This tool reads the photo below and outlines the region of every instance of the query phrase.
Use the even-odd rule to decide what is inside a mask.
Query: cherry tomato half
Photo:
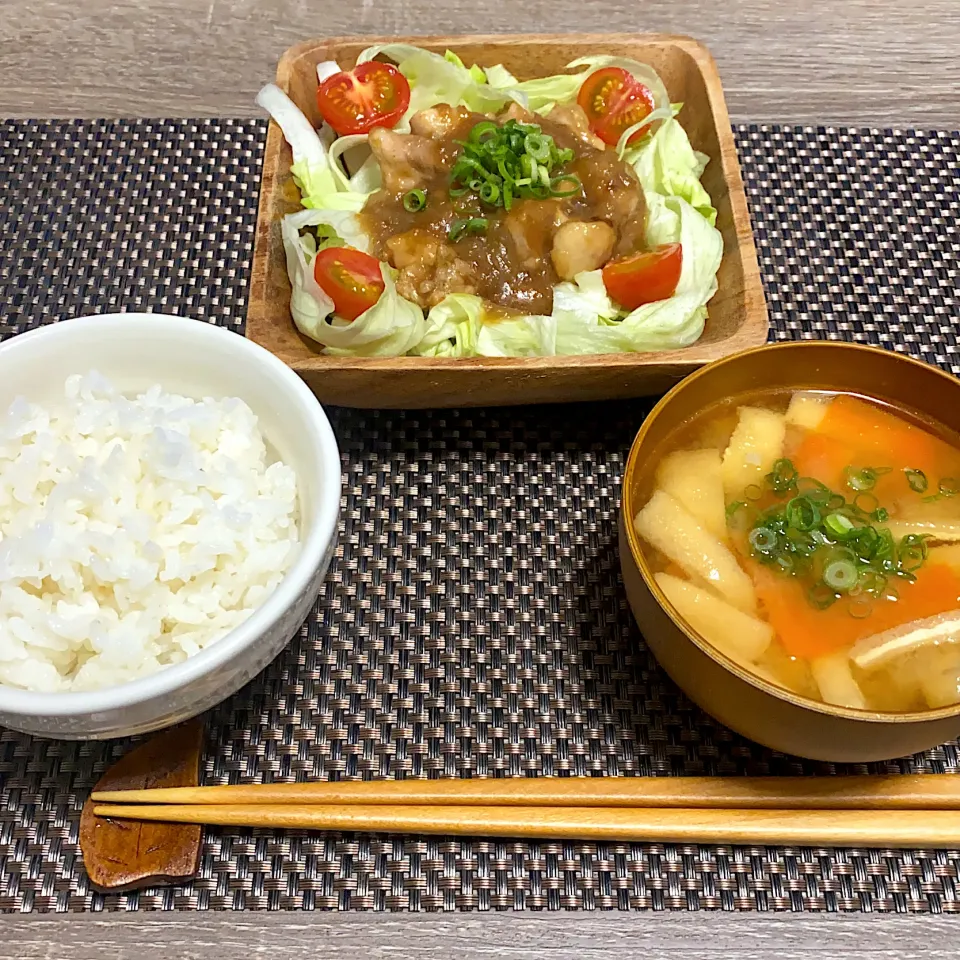
[[[333,74],[320,84],[317,95],[319,112],[338,135],[362,134],[377,126],[394,127],[405,112],[410,103],[410,87],[406,78],[392,65],[370,60],[350,71]]]
[[[586,112],[592,131],[608,145],[616,145],[626,129],[639,122],[655,109],[654,97],[648,88],[625,69],[618,67],[605,67],[589,75],[581,86],[578,96],[578,105]],[[646,128],[642,128],[630,140],[631,144],[645,134]]]
[[[349,321],[354,320],[377,302],[384,289],[379,260],[361,251],[343,247],[330,247],[318,252],[314,262],[314,274],[316,282],[334,302],[335,314]]]
[[[607,292],[611,298],[625,309],[632,311],[644,304],[669,298],[674,294],[680,278],[682,267],[682,248],[680,243],[672,243],[610,262],[602,268],[602,276]]]

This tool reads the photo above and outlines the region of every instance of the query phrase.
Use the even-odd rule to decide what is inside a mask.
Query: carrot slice
[[[858,639],[920,619],[957,608],[960,603],[960,573],[943,563],[930,564],[919,571],[916,583],[896,580],[899,601],[878,601],[869,616],[861,619],[851,616],[843,599],[825,610],[816,609],[807,599],[805,585],[794,579],[785,577],[751,560],[745,565],[753,579],[762,612],[773,627],[787,652],[797,657],[814,658],[835,652],[854,643]]]
[[[817,428],[816,433],[845,445],[848,450],[847,463],[866,458],[869,462],[861,465],[868,466],[918,469],[925,472],[933,485],[943,476],[956,471],[960,465],[960,454],[937,436],[879,407],[849,395],[841,395],[834,398]]]
[[[793,456],[793,463],[800,476],[814,478],[833,490],[844,490],[846,481],[845,469],[850,465],[867,466],[867,464],[853,464],[851,457],[854,453],[850,446],[818,431],[807,431]]]

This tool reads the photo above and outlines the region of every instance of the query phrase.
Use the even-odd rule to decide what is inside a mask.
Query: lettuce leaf
[[[281,222],[281,233],[286,259],[287,271],[291,286],[290,308],[296,327],[306,336],[313,338],[313,332],[334,309],[333,301],[315,281],[312,264],[318,249],[316,242],[308,235],[301,237],[301,230],[308,226],[324,226],[322,212],[314,210],[305,210],[286,216]]]
[[[483,321],[484,308],[482,298],[467,294],[450,294],[429,311],[424,337],[412,351],[415,355],[439,357],[460,357],[476,355],[477,337]]]
[[[290,309],[296,326],[303,335],[322,345],[327,354],[362,356],[397,356],[407,353],[423,338],[425,326],[421,308],[399,296],[396,290],[393,270],[385,264],[380,265],[385,288],[377,303],[351,322],[334,315],[334,302],[316,282],[313,273],[313,261],[318,251],[329,246],[349,246],[368,251],[370,242],[354,214],[345,211],[309,209],[289,215],[282,220],[281,229],[291,287]],[[317,233],[324,238],[319,245],[313,234],[300,232],[310,226],[318,228]]]
[[[477,67],[467,68],[459,57],[449,51],[443,56],[410,44],[388,43],[371,46],[360,53],[357,59],[358,64],[384,55],[394,62],[410,84],[411,92],[410,104],[404,116],[394,129],[398,132],[410,132],[410,117],[418,112],[441,103],[457,106],[462,104],[477,112],[494,112],[499,110],[513,98],[504,90],[492,87],[487,81],[484,71]]]
[[[511,90],[521,94],[526,101],[527,109],[545,116],[557,103],[564,103],[576,99],[582,83],[589,71],[576,74],[562,74],[515,83]]]
[[[699,180],[709,160],[706,156],[693,150],[686,133],[680,123],[674,117],[664,121],[650,140],[625,158],[631,163],[647,193],[654,192],[663,196],[674,196],[683,198],[713,226],[716,221],[716,212],[709,195]]]
[[[551,356],[556,353],[557,321],[553,316],[532,315],[506,319],[500,319],[482,326],[477,337],[476,355],[491,357],[524,357]]]
[[[450,294],[430,310],[427,319],[427,329],[423,339],[412,352],[417,355],[436,357],[465,357],[469,356],[512,357],[553,355],[554,351],[556,321],[550,316],[520,316],[508,319],[487,320],[483,301],[473,294]]]
[[[589,323],[615,319],[621,312],[619,308],[608,296],[603,280],[601,270],[579,273],[573,282],[562,282],[554,288],[553,316],[559,320],[576,319]]]
[[[257,93],[257,102],[279,126],[291,148],[293,159],[291,173],[302,197],[302,204],[305,208],[342,210],[360,212],[368,194],[354,191],[338,174],[330,158],[330,131],[318,132],[309,120],[283,91],[274,84],[267,84]]]
[[[324,345],[326,354],[343,356],[372,357],[402,356],[412,350],[423,337],[425,326],[423,311],[419,306],[403,298],[396,292],[395,271],[386,264],[381,263],[381,272],[385,287],[377,303],[352,321],[345,321],[335,315],[331,321],[324,320],[310,336]]]

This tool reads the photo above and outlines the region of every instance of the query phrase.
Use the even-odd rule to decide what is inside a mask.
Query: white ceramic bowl
[[[304,621],[317,595],[335,548],[341,483],[339,451],[329,421],[312,393],[293,371],[267,351],[232,332],[193,319],[133,312],[71,319],[16,336],[0,345],[0,412],[19,394],[38,402],[57,402],[68,375],[96,369],[125,392],[159,383],[165,390],[195,397],[237,396],[247,402],[259,419],[265,439],[296,472],[300,504],[301,553],[273,595],[239,627],[184,662],[132,682],[92,692],[34,693],[0,685],[0,725],[48,738],[99,739],[143,733],[181,722],[217,704],[250,680],[278,655]]]

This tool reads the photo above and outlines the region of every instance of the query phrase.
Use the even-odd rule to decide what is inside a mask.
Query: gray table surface
[[[660,31],[690,34],[707,43],[717,59],[733,121],[958,129],[960,125],[960,4],[955,0],[726,0],[648,0],[643,4],[609,0],[201,0],[0,0],[0,117],[256,116],[252,98],[260,84],[272,78],[277,58],[293,42],[317,35],[485,32],[540,32]],[[466,958],[548,956],[559,960],[601,957],[736,957],[740,960],[853,957],[892,958],[957,956],[956,929],[948,918],[792,915],[626,914],[504,915],[158,914],[3,917],[0,960],[103,960],[145,956],[243,958],[261,955],[316,960],[360,954],[370,957]]]

